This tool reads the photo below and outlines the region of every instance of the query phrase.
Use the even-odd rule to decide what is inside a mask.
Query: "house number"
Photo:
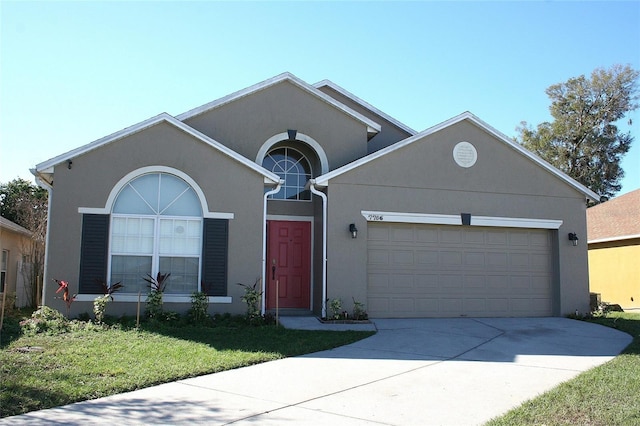
[[[380,215],[371,214],[367,215],[367,220],[370,221],[383,221],[384,219],[383,215]]]

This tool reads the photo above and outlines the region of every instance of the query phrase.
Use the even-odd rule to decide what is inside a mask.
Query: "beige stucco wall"
[[[17,293],[16,285],[18,280],[18,268],[23,256],[30,254],[31,241],[29,236],[19,232],[0,226],[0,254],[2,250],[8,250],[7,271],[5,279],[5,290],[8,296],[14,297]],[[3,294],[0,291],[0,304],[2,301]]]
[[[586,204],[584,195],[468,121],[463,121],[331,180],[328,189],[329,198],[328,235],[330,272],[328,279],[329,298],[337,297],[351,301],[352,296],[361,301],[366,300],[366,266],[367,222],[361,214],[361,210],[457,215],[464,213],[481,216],[561,220],[563,224],[557,232],[557,281],[562,286],[557,290],[556,315],[564,315],[575,311],[588,312],[588,288],[587,251],[585,242],[574,248],[566,237],[569,232],[576,232],[584,241],[586,234]],[[455,164],[452,154],[454,146],[461,141],[471,142],[477,148],[478,160],[474,166],[466,169]],[[357,239],[350,238],[347,229],[349,223],[355,223],[360,231]]]
[[[263,176],[167,123],[161,123],[136,134],[103,146],[73,160],[72,168],[68,169],[66,163],[55,168],[49,235],[50,243],[47,276],[47,304],[62,309],[62,301],[53,299],[56,287],[55,278],[69,281],[73,293],[77,292],[79,270],[82,217],[77,208],[104,208],[110,193],[116,184],[127,174],[142,167],[153,166],[164,166],[180,170],[195,180],[204,193],[210,212],[234,213],[235,217],[229,223],[228,295],[233,298],[234,304],[210,307],[212,312],[244,312],[245,307],[239,300],[243,289],[235,283],[252,284],[261,275],[262,263],[262,240]],[[124,303],[109,307],[109,314],[115,314],[126,311],[132,314],[133,304]],[[74,302],[72,314],[92,311],[92,304],[88,302]],[[179,310],[181,306],[172,306],[168,304],[167,309]]]
[[[589,244],[588,256],[589,260],[590,292],[601,293],[601,301],[609,303],[618,304],[624,309],[640,309],[640,262],[640,238],[603,243]]]

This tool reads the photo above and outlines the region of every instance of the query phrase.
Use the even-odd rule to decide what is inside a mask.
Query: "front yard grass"
[[[621,330],[633,336],[633,342],[617,357],[605,364],[585,372],[574,378],[510,411],[503,416],[489,421],[486,426],[519,425],[580,425],[599,426],[622,425],[640,425],[640,313],[611,313],[604,317],[594,319],[590,321]]]
[[[180,379],[232,369],[277,359],[334,348],[371,336],[371,332],[345,332],[291,330],[273,326],[248,326],[238,322],[216,327],[207,327],[188,325],[175,326],[146,324],[139,329],[123,327],[78,330],[56,335],[19,336],[17,319],[5,319],[0,346],[0,418],[133,390]]]

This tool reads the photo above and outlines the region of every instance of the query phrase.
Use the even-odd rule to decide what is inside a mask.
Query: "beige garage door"
[[[368,311],[372,318],[417,317],[512,317],[552,315],[552,289],[551,234],[549,230],[383,223],[370,222],[368,228]]]

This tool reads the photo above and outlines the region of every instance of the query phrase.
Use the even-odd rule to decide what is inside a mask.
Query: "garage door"
[[[551,234],[549,230],[389,223],[370,223],[368,225],[368,309],[370,316],[375,318],[414,317],[512,317],[552,315],[552,289]]]

